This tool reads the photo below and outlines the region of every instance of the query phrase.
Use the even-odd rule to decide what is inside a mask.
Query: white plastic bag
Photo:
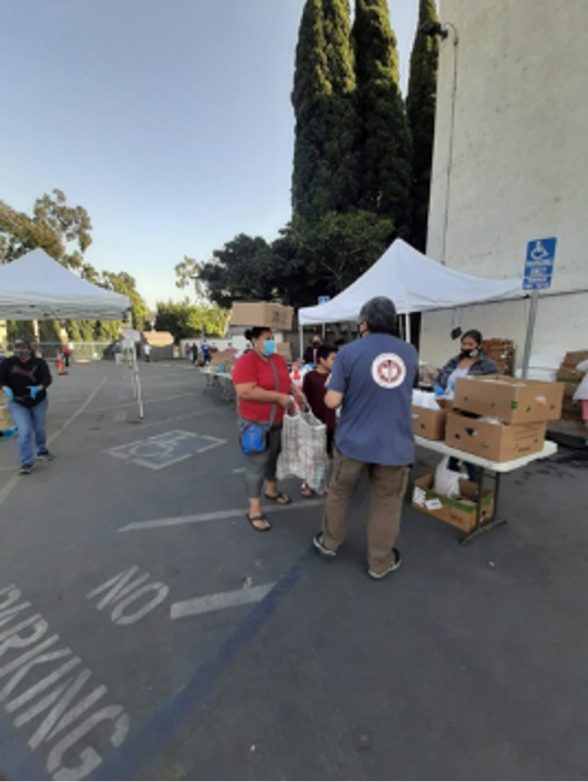
[[[449,497],[459,497],[461,493],[459,483],[460,479],[468,477],[467,473],[461,467],[459,473],[449,469],[448,465],[450,457],[446,456],[441,461],[437,467],[435,472],[434,491],[439,494]]]
[[[293,477],[301,478],[314,491],[320,494],[326,490],[328,475],[329,460],[326,449],[327,438],[326,431],[326,426],[315,417],[311,411],[284,415],[281,450],[277,464],[277,480],[282,480]]]

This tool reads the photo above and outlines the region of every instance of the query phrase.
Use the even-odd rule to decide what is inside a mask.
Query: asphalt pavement
[[[243,462],[237,446],[234,409],[206,387],[204,377],[186,362],[142,364],[145,418],[139,422],[127,368],[108,362],[74,365],[68,377],[56,377],[50,392],[48,428],[55,461],[40,464],[30,476],[19,476],[16,440],[0,440],[0,777],[15,779],[550,779],[588,779],[588,627],[586,622],[588,461],[568,450],[504,478],[500,509],[510,522],[463,547],[455,530],[405,506],[400,545],[405,563],[382,583],[366,576],[364,537],[365,488],[361,489],[351,508],[349,540],[335,562],[323,562],[310,544],[320,524],[322,501],[301,499],[296,481],[286,485],[296,502],[286,508],[267,507],[275,526],[267,535],[254,532],[245,521]],[[437,458],[422,451],[414,472],[421,475]]]

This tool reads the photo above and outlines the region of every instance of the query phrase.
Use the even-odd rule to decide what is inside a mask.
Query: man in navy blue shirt
[[[363,306],[359,316],[359,331],[362,338],[342,348],[337,354],[324,403],[332,409],[343,406],[335,438],[336,444],[332,478],[328,491],[323,528],[314,538],[314,545],[324,557],[334,557],[346,536],[346,520],[348,504],[364,471],[368,473],[370,485],[369,512],[367,526],[368,572],[372,578],[380,579],[397,569],[402,561],[395,545],[399,530],[402,504],[415,451],[411,414],[412,392],[418,372],[418,357],[415,347],[397,338],[397,314],[393,302],[385,297],[375,297]]]

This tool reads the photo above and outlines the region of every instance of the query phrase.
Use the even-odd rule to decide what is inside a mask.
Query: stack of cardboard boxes
[[[294,317],[294,309],[280,304],[264,302],[235,302],[232,307],[230,326],[244,326],[248,327],[265,326],[278,333],[291,331]],[[292,355],[290,342],[285,341],[277,341],[277,352],[287,361],[291,361]]]
[[[506,376],[461,377],[457,380],[453,411],[447,416],[446,443],[455,448],[497,462],[508,461],[541,451],[544,444],[547,422],[561,417],[564,384],[530,380],[521,380]]]
[[[413,406],[413,426],[414,432],[430,439],[444,440],[448,445],[458,450],[496,462],[508,461],[541,451],[544,445],[547,423],[560,417],[565,384],[526,380],[518,380],[508,376],[491,376],[458,378],[452,408],[436,411],[419,408],[416,415]],[[460,480],[461,498],[450,498],[434,492],[434,475],[428,474],[416,480],[413,493],[413,506],[468,533],[475,527],[476,519],[477,485]],[[493,491],[484,491],[481,504],[482,518],[492,518],[494,504]]]
[[[514,376],[515,358],[515,352],[514,341],[500,338],[492,338],[483,341],[482,345],[484,353],[493,360],[497,367],[498,373],[502,375]]]

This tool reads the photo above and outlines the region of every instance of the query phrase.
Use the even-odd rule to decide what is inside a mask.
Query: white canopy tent
[[[419,252],[398,238],[366,272],[347,288],[331,300],[321,305],[301,308],[298,312],[300,326],[356,320],[363,304],[372,297],[385,295],[394,301],[398,314],[404,314],[464,306],[470,304],[522,297],[521,279],[484,279],[467,275],[447,267]]]
[[[40,320],[83,319],[124,320],[131,306],[128,297],[96,286],[79,277],[48,256],[43,250],[37,249],[8,264],[0,266],[0,317],[13,320]]]
[[[127,296],[94,285],[76,275],[48,256],[43,250],[37,249],[8,264],[0,266],[0,319],[19,320],[63,320],[70,319],[125,320],[131,308],[131,302]],[[133,390],[139,404],[139,418],[144,416],[135,350],[132,354]]]

